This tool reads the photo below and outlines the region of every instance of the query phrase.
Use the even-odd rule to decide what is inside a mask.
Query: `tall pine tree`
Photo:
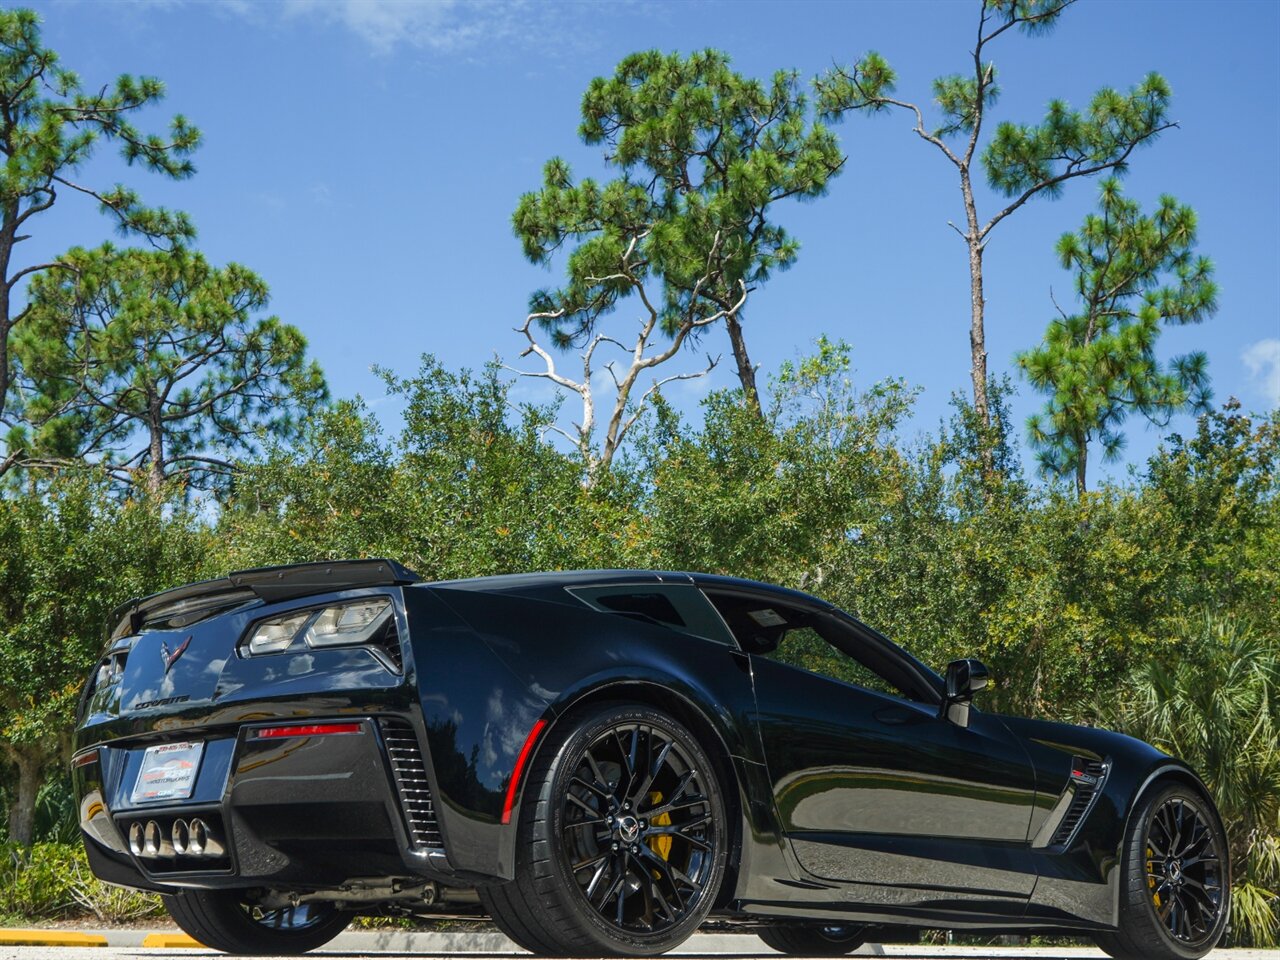
[[[165,136],[140,132],[132,118],[164,97],[163,84],[155,78],[121,75],[113,84],[85,89],[77,75],[59,65],[57,54],[42,44],[38,17],[30,10],[0,10],[0,154],[4,162],[0,166],[0,425],[14,425],[12,342],[30,309],[20,304],[26,279],[46,271],[68,269],[60,260],[18,263],[18,245],[30,238],[35,219],[66,197],[85,197],[114,218],[119,229],[165,244],[192,239],[195,229],[183,213],[145,206],[135,192],[122,184],[100,187],[81,181],[80,172],[102,142],[117,144],[126,166],[139,166],[173,179],[185,179],[195,171],[189,157],[200,141],[199,132],[180,115],[174,117]],[[25,454],[13,435],[0,452],[0,475]]]
[[[604,160],[618,175],[604,185],[587,178],[575,183],[562,159],[546,164],[543,188],[521,197],[512,222],[529,260],[546,264],[568,244],[567,279],[558,289],[537,291],[531,299],[532,316],[560,347],[589,343],[603,317],[624,305],[633,306],[642,325],[651,323],[674,344],[695,339],[717,324],[726,328],[747,406],[759,412],[758,390],[742,324],[744,298],[773,274],[794,264],[799,245],[775,219],[774,206],[788,198],[812,199],[821,196],[844,162],[833,133],[812,118],[803,88],[795,71],[779,71],[766,83],[734,72],[726,54],[709,49],[686,57],[654,51],[631,54],[618,65],[613,76],[593,79],[583,99],[580,135],[586,143],[604,148]],[[605,460],[611,455],[614,436],[605,438]],[[619,386],[629,390],[632,382],[619,375]]]
[[[1110,178],[1102,182],[1099,212],[1088,216],[1078,232],[1064,234],[1057,243],[1058,260],[1072,275],[1072,286],[1078,305],[1073,313],[1060,306],[1040,345],[1019,355],[1018,363],[1034,387],[1047,396],[1046,408],[1029,420],[1030,437],[1046,475],[1073,476],[1078,493],[1085,494],[1090,444],[1100,444],[1104,460],[1115,460],[1124,445],[1123,423],[1134,412],[1162,426],[1178,411],[1206,409],[1210,398],[1205,354],[1197,351],[1162,363],[1155,352],[1163,325],[1197,324],[1217,311],[1217,293],[1211,261],[1195,254],[1197,221],[1193,209],[1163,195],[1154,214],[1144,216],[1137,202],[1123,196],[1118,180]]]
[[[1057,197],[1066,181],[1110,170],[1123,173],[1131,153],[1174,125],[1168,118],[1169,88],[1159,75],[1152,73],[1126,93],[1106,87],[1096,93],[1085,111],[1074,110],[1061,100],[1053,100],[1040,124],[1001,123],[985,147],[980,148],[985,120],[1000,91],[995,65],[986,58],[990,44],[1013,29],[1032,36],[1048,32],[1073,0],[980,0],[977,39],[965,72],[937,77],[933,82],[934,103],[940,118],[937,126],[929,130],[921,106],[893,97],[897,76],[884,57],[872,51],[850,67],[834,67],[816,81],[821,112],[832,119],[857,110],[871,114],[903,109],[915,118],[914,133],[939,151],[957,173],[964,213],[963,228],[952,225],[965,243],[970,277],[969,334],[971,378],[975,411],[988,428],[991,423],[985,331],[984,255],[994,227],[1036,196]],[[980,216],[973,181],[973,161],[978,158],[989,185],[1009,201],[989,216]]]
[[[44,273],[31,284],[31,308],[15,347],[29,396],[29,421],[40,426],[26,435],[27,466],[96,462],[121,481],[157,491],[166,479],[180,477],[196,487],[219,483],[229,475],[235,456],[256,450],[262,441],[295,438],[302,418],[327,396],[320,369],[306,357],[306,340],[297,328],[261,314],[268,304],[268,287],[256,274],[235,263],[219,269],[193,250],[116,249],[108,245],[94,250],[71,250],[62,258],[69,269]]]

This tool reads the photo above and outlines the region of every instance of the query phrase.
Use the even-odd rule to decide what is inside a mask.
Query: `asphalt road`
[[[883,947],[883,953],[870,954],[909,960],[940,960],[944,958],[964,958],[968,960],[1094,960],[1106,957],[1100,951],[1082,948],[1029,948],[895,947]],[[116,960],[120,958],[148,958],[165,957],[194,960],[210,960],[226,956],[210,951],[191,949],[152,949],[133,947],[72,948],[68,947],[0,947],[0,960]],[[408,960],[509,960],[528,955],[512,953],[502,954],[418,952],[360,952],[319,950],[304,956],[332,960],[353,960],[362,956],[390,960],[401,958]],[[1280,951],[1252,950],[1219,950],[1210,955],[1210,960],[1280,960]],[[682,960],[776,960],[778,954],[765,950],[758,954],[724,954],[675,953]],[[280,957],[265,960],[293,960]]]

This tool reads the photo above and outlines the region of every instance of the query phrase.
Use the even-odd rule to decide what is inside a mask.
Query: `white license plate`
[[[193,789],[204,744],[200,742],[181,742],[158,745],[147,748],[131,796],[131,803],[138,803],[189,798]]]

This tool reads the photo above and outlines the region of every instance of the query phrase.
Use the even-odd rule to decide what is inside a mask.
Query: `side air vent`
[[[425,760],[413,729],[407,721],[393,718],[383,718],[379,722],[383,740],[389,757],[409,835],[414,846],[420,848],[440,848],[442,841],[434,810],[434,805],[427,778]]]
[[[1087,760],[1078,757],[1073,760],[1072,779],[1073,798],[1066,813],[1056,829],[1050,844],[1052,846],[1065,846],[1071,842],[1093,805],[1104,783],[1108,767],[1107,762],[1095,760]]]
[[[370,640],[371,644],[381,651],[397,673],[403,673],[403,656],[400,637],[396,622],[396,618],[392,616],[381,630]]]

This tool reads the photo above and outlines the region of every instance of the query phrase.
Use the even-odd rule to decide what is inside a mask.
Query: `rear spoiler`
[[[219,611],[257,598],[269,603],[317,594],[362,587],[404,585],[420,582],[423,578],[395,561],[384,559],[369,559],[306,563],[258,568],[230,573],[226,577],[189,584],[130,601],[115,609],[108,620],[108,642],[137,633],[144,624],[167,620],[177,629]]]

